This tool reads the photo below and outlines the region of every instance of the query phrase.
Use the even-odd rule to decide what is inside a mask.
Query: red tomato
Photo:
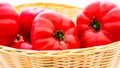
[[[42,12],[46,9],[40,8],[32,7],[28,7],[23,9],[22,10],[20,13],[20,27],[19,34],[22,35],[24,40],[30,42],[31,42],[31,36],[30,38],[31,34],[31,28],[34,18],[36,17],[38,13]]]
[[[32,49],[32,45],[28,42],[13,42],[11,46],[9,47],[17,48],[18,49],[22,49],[31,50]]]
[[[33,49],[38,50],[61,50],[68,49],[79,48],[80,46],[80,42],[77,36],[77,29],[76,31],[74,23],[70,19],[63,15],[53,11],[45,11],[43,12],[38,14],[34,21],[34,24],[32,26],[32,30],[31,34]]]
[[[19,18],[17,13],[13,7],[8,3],[4,2],[0,2],[0,45],[4,45],[7,46],[13,42],[17,35],[19,27],[19,23],[18,20]]]
[[[120,8],[118,7],[114,4],[110,2],[104,1],[97,1],[95,2],[90,4],[78,15],[77,20],[77,27],[79,31],[79,37],[81,41],[82,47],[86,47],[97,46],[107,44],[120,40]]]

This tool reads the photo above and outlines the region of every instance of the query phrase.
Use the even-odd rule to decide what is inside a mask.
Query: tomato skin
[[[17,35],[19,27],[19,22],[18,21],[19,19],[18,14],[14,8],[12,7],[13,6],[6,2],[0,2],[0,45],[7,46],[13,42]]]
[[[31,43],[27,42],[13,42],[10,47],[20,49],[32,50],[32,46]]]
[[[97,1],[95,2],[94,2],[90,4],[78,15],[76,25],[77,23],[77,27],[79,34],[79,38],[81,41],[82,48],[83,47],[87,47],[98,46],[108,44],[113,42],[118,41],[120,40],[120,8],[113,3],[106,1]],[[96,27],[93,26],[98,26]]]
[[[30,42],[31,42],[31,36],[30,38],[31,34],[31,30],[32,24],[34,19],[37,15],[38,14],[41,12],[45,11],[46,10],[42,8],[32,7],[26,7],[28,8],[23,8],[20,13],[20,25],[19,34],[22,35],[24,40]]]
[[[80,48],[80,42],[77,36],[77,29],[76,29],[74,24],[72,20],[71,20],[65,16],[56,12],[52,11],[45,11],[41,13],[37,15],[37,16],[34,21],[34,23],[32,27],[32,31],[31,34],[33,49],[36,50],[62,50],[67,49]]]

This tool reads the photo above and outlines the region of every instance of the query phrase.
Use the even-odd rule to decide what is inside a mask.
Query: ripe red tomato
[[[22,9],[20,13],[20,27],[19,34],[22,35],[24,40],[30,42],[31,42],[31,36],[30,38],[31,34],[31,27],[34,19],[37,15],[37,14],[42,12],[46,9],[40,8],[32,7],[29,7]]]
[[[95,2],[90,4],[78,15],[77,20],[77,27],[79,31],[79,37],[81,41],[82,47],[86,47],[97,46],[107,44],[120,40],[120,8],[113,3],[105,1],[97,1]]]
[[[13,42],[10,47],[17,48],[18,49],[22,49],[31,50],[32,49],[32,45],[28,42]]]
[[[19,20],[18,14],[12,6],[8,3],[4,2],[0,2],[0,45],[2,45],[7,46],[13,42],[17,35],[19,27],[19,25],[18,18]]]
[[[38,14],[34,21],[34,24],[32,26],[32,30],[31,34],[33,49],[38,50],[62,50],[67,49],[80,48],[80,42],[77,36],[77,29],[76,31],[75,26],[73,22],[67,17],[63,15],[53,11],[45,11],[43,12]]]

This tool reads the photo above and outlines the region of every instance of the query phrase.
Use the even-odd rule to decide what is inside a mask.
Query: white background
[[[59,3],[72,5],[77,6],[84,7],[88,4],[94,1],[97,1],[95,0],[0,0],[1,1],[6,1],[12,4],[12,5],[16,5],[24,3],[28,3],[29,1],[29,3],[36,2],[42,2],[40,1],[45,2],[50,2]],[[108,0],[106,1],[110,1],[117,4],[119,7],[120,5],[120,0]],[[105,1],[106,0],[104,0],[104,1]]]
[[[94,1],[97,1],[95,0],[0,0],[0,1],[4,1],[8,2],[14,6],[24,3],[28,3],[41,2],[46,2],[59,3],[70,5],[81,7],[83,7],[83,8],[90,3]],[[120,0],[106,0],[106,1],[110,1],[116,4],[120,7]],[[120,68],[120,66],[118,67]],[[104,1],[105,1],[105,0],[104,0]]]

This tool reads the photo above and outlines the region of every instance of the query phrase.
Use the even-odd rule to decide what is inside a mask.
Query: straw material
[[[23,50],[11,48],[10,47],[0,46],[0,68],[117,68],[119,61],[118,62],[120,50],[120,41],[106,45],[103,45],[94,47],[78,49],[63,50],[59,51],[41,51],[27,50]],[[51,9],[64,14],[68,16],[69,16],[74,22],[76,18],[79,11],[80,13],[81,9],[76,7],[63,5],[62,4],[44,3],[36,3],[34,4],[26,4],[17,6],[16,9],[18,11],[20,11],[22,8],[31,6],[42,7],[46,8]]]

